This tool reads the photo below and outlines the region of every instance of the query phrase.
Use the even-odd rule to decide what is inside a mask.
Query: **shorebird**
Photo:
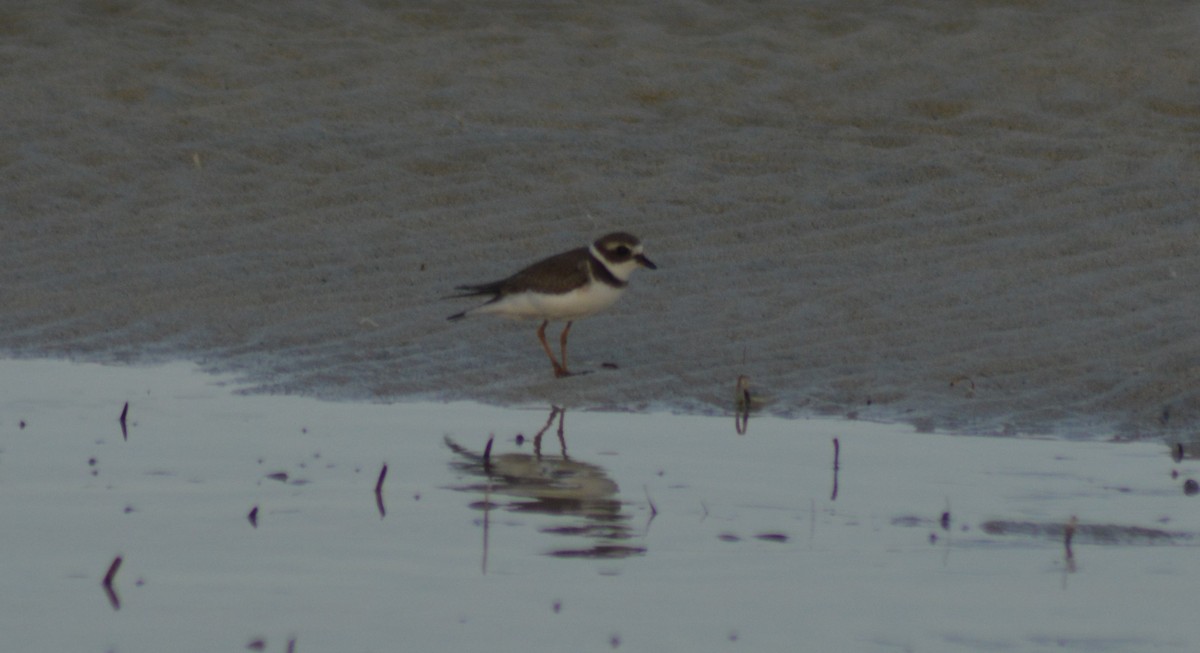
[[[645,256],[639,238],[624,232],[615,232],[601,237],[589,246],[575,249],[549,257],[528,266],[509,277],[494,282],[455,287],[464,292],[451,298],[491,296],[490,300],[477,307],[449,316],[448,320],[455,321],[474,314],[495,314],[513,318],[538,319],[542,321],[536,333],[552,365],[557,378],[571,375],[567,367],[567,344],[568,334],[574,321],[608,308],[621,296],[633,271],[640,267],[657,269],[656,265]],[[561,363],[555,357],[545,335],[545,330],[550,321],[567,321],[560,337]]]

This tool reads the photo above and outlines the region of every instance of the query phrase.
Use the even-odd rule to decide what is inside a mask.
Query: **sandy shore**
[[[700,3],[533,8],[433,3],[417,10],[376,2],[207,9],[171,1],[25,4],[0,9],[0,108],[6,120],[0,135],[0,351],[19,356],[63,355],[89,360],[191,359],[213,369],[238,372],[266,391],[388,401],[411,396],[704,412],[728,411],[735,377],[746,373],[777,415],[834,414],[909,421],[923,428],[1137,434],[1195,427],[1200,420],[1197,235],[1200,168],[1200,8],[1186,3],[803,3],[773,2],[739,10]],[[440,300],[456,284],[494,279],[546,254],[582,244],[615,227],[638,233],[661,269],[639,275],[616,310],[575,325],[571,355],[582,369],[615,362],[620,368],[555,382],[529,325],[480,320],[450,325],[444,317],[466,306]]]

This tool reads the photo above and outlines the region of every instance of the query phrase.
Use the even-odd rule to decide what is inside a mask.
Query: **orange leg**
[[[567,342],[568,334],[574,321],[568,321],[562,332],[560,337],[562,369],[564,374],[562,375],[567,375],[571,373],[567,370]]]
[[[556,378],[569,375],[564,366],[560,364],[555,358],[545,336],[545,330],[548,324],[548,319],[542,323],[537,332],[538,337],[554,368]]]

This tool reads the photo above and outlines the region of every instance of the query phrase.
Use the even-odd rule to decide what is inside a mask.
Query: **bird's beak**
[[[633,258],[642,266],[653,270],[657,269],[657,265],[656,265],[645,256],[642,254],[638,254]]]

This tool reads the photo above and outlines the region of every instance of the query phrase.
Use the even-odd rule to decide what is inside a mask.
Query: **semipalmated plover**
[[[571,250],[534,263],[507,278],[489,283],[458,286],[464,293],[452,297],[492,296],[489,301],[475,308],[448,317],[452,322],[470,315],[490,313],[515,318],[531,318],[543,320],[536,333],[552,364],[557,378],[569,375],[566,357],[567,337],[574,320],[594,314],[609,307],[621,296],[633,271],[638,267],[657,268],[643,253],[642,245],[636,236],[617,231],[598,239],[590,246]],[[561,364],[555,357],[545,337],[545,330],[549,321],[566,320],[560,339],[562,355]]]

